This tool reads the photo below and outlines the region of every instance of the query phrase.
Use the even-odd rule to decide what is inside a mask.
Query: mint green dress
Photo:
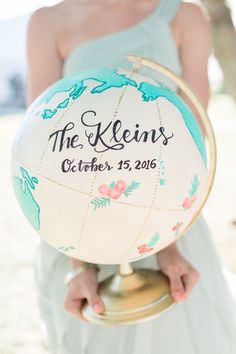
[[[54,354],[190,354],[236,354],[236,333],[235,320],[233,316],[233,302],[222,273],[221,266],[210,237],[208,230],[201,216],[188,233],[178,241],[179,249],[185,257],[201,274],[200,282],[193,291],[187,301],[178,304],[158,318],[148,322],[131,326],[111,327],[105,327],[87,323],[81,321],[64,310],[64,301],[66,294],[66,288],[63,282],[64,276],[70,269],[70,259],[65,255],[59,252],[44,241],[40,241],[36,254],[35,269],[36,282],[39,290],[39,303],[42,317],[47,327],[50,351]],[[161,0],[155,11],[149,16],[132,27],[88,41],[74,48],[64,63],[63,72],[64,77],[75,74],[80,71],[98,66],[112,65],[130,69],[132,65],[126,60],[125,53],[132,52],[153,59],[181,75],[181,67],[178,51],[175,46],[170,27],[171,22],[178,10],[181,0]],[[132,263],[137,267],[143,267],[158,268],[155,256],[151,256],[143,260]],[[114,272],[118,266],[112,265],[101,265],[99,275],[99,280],[103,279]],[[142,69],[139,73],[150,74],[175,89],[173,84],[167,82],[161,77]]]

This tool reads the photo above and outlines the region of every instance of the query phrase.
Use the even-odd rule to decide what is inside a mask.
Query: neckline
[[[92,44],[100,42],[104,40],[108,40],[112,38],[116,37],[125,33],[133,32],[135,30],[139,27],[147,23],[152,20],[152,18],[156,17],[156,16],[160,9],[164,0],[159,0],[154,8],[154,9],[150,14],[146,16],[142,19],[131,26],[116,31],[111,33],[104,34],[104,35],[93,38],[92,38],[74,46],[74,47],[69,53],[65,59],[64,58],[63,66],[65,66],[66,62],[72,57],[77,50],[79,50],[84,47],[89,46]]]

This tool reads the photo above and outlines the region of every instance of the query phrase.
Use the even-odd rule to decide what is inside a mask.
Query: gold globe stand
[[[105,312],[101,314],[98,314],[93,311],[91,307],[86,304],[82,311],[83,317],[88,321],[104,325],[126,325],[152,319],[174,304],[174,300],[169,293],[169,283],[167,277],[162,273],[160,271],[148,269],[132,269],[129,263],[120,265],[119,273],[113,275],[101,282],[99,288],[99,292],[105,306]]]
[[[119,272],[107,278],[99,284],[99,292],[105,306],[105,311],[101,314],[95,313],[87,304],[83,307],[82,312],[83,317],[88,321],[102,325],[127,325],[141,322],[155,318],[174,305],[175,302],[170,293],[168,278],[161,272],[157,270],[145,269],[133,269],[129,263],[120,264]],[[196,220],[209,195],[213,183],[216,167],[216,146],[215,139],[212,127],[206,112],[200,101],[192,91],[184,80],[168,69],[159,64],[154,61],[132,54],[128,54],[127,59],[134,63],[134,71],[136,71],[143,65],[162,74],[174,82],[188,98],[192,103],[196,109],[203,124],[205,131],[205,137],[208,144],[208,155],[209,167],[207,185],[205,197],[203,201],[190,224],[182,232],[179,237],[187,231]]]

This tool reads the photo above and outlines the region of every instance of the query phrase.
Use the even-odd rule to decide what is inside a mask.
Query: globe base
[[[142,322],[153,319],[159,316],[165,311],[175,304],[175,302],[170,293],[169,288],[169,282],[167,277],[161,272],[157,270],[145,269],[132,269],[129,264],[125,265],[121,265],[120,272],[109,277],[99,284],[99,292],[105,306],[105,312],[101,314],[95,313],[91,307],[87,304],[83,307],[82,312],[83,317],[88,321],[101,325],[105,325],[109,326],[114,325],[127,325]]]

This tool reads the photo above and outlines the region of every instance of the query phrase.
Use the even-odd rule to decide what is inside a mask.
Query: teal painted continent
[[[22,178],[16,177],[16,175],[13,179],[13,186],[16,196],[17,199],[20,205],[22,210],[27,218],[35,229],[38,231],[40,228],[40,208],[36,201],[35,200],[31,190],[35,190],[35,184],[37,184],[39,180],[35,177],[30,177],[27,171],[22,167],[20,169],[22,176]]]
[[[155,100],[161,97],[165,98],[177,107],[177,108],[181,113],[183,119],[196,144],[199,151],[206,166],[207,157],[206,154],[205,143],[204,138],[196,118],[190,109],[180,96],[179,96],[171,90],[166,87],[161,85],[157,86],[144,82],[139,85],[138,89],[142,94],[143,100],[147,102],[153,100]]]
[[[71,100],[78,99],[88,87],[85,82],[92,81],[98,82],[98,85],[92,88],[90,92],[92,94],[101,93],[111,88],[120,88],[129,85],[135,87],[142,95],[143,102],[148,102],[163,97],[175,105],[182,115],[184,121],[189,131],[193,138],[206,166],[207,157],[206,154],[204,137],[197,121],[194,115],[190,109],[181,98],[174,92],[161,84],[157,86],[143,81],[139,86],[136,81],[130,79],[124,74],[117,73],[117,69],[106,67],[104,68],[97,68],[93,70],[85,71],[78,75],[70,78],[62,79],[50,87],[36,100],[34,104],[36,107],[40,105],[44,102],[48,104],[57,93],[64,93],[63,101],[58,104],[54,107],[46,108],[41,112],[36,111],[35,115],[40,116],[44,119],[49,119],[53,118],[59,109],[65,109],[69,104]]]
[[[119,74],[116,69],[108,68],[98,68],[90,71],[86,71],[77,76],[60,80],[55,84],[50,87],[36,100],[34,104],[36,107],[40,105],[44,102],[49,103],[55,95],[59,93],[63,93],[67,95],[67,98],[64,97],[62,102],[60,102],[56,107],[52,107],[42,110],[44,111],[40,114],[43,119],[50,119],[57,113],[58,109],[66,108],[69,104],[71,100],[78,99],[88,87],[85,82],[92,81],[98,82],[98,85],[93,88],[89,93],[94,94],[101,93],[111,88],[120,88],[129,85],[137,87],[137,83],[133,80],[129,79],[125,74]],[[40,112],[36,112],[35,115],[38,116]]]

